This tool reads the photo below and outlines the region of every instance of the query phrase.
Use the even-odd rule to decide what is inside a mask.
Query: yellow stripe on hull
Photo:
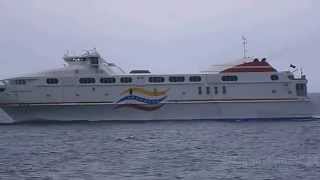
[[[134,88],[127,89],[127,90],[121,93],[121,95],[124,95],[130,92],[131,91],[133,92],[131,93],[136,93],[141,94],[147,96],[155,97],[156,96],[162,96],[166,95],[169,89],[168,89],[164,91],[157,91],[157,89],[155,89],[152,91],[146,90],[143,88],[134,87]]]

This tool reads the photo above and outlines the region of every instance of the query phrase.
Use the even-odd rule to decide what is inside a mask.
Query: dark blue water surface
[[[150,122],[123,123],[111,122],[56,123],[37,123],[6,125],[0,126],[0,179],[17,180],[24,179],[69,180],[122,179],[260,179],[320,179],[320,121],[278,121],[221,122],[214,121]]]

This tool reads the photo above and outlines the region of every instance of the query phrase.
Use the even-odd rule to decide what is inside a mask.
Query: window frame
[[[132,77],[121,77],[120,79],[120,83],[129,84],[127,83],[132,83],[133,81]],[[127,81],[128,80],[130,81]]]
[[[223,82],[234,82],[238,81],[238,76],[234,75],[224,75],[226,76],[222,76],[221,79]]]
[[[48,78],[47,77],[46,82],[48,85],[52,85],[59,84],[59,79],[57,78]]]
[[[96,79],[95,78],[87,77],[82,77],[84,78],[79,78],[79,83],[82,84],[95,84],[96,83]]]
[[[112,84],[116,83],[116,78],[112,77],[101,77],[99,81],[100,81],[101,84]]]
[[[201,82],[202,81],[202,77],[200,76],[190,76],[189,78],[189,82]]]
[[[26,85],[27,84],[27,80],[25,79],[14,79],[12,82],[12,84],[17,85]]]
[[[165,78],[161,76],[152,76],[148,78],[148,82],[151,83],[164,83],[165,82]]]
[[[181,83],[185,82],[185,77],[183,76],[169,76],[169,82],[174,83]]]

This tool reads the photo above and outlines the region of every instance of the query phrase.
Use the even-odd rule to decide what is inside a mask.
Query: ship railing
[[[307,80],[306,75],[290,75],[287,77],[291,80],[306,80],[306,78]]]

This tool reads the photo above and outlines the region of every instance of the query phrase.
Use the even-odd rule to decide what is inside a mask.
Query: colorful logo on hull
[[[168,90],[162,91],[157,91],[159,90],[155,89],[152,91],[146,90],[143,88],[139,88],[135,87],[137,88],[131,88],[121,93],[123,97],[119,100],[117,102],[118,106],[116,106],[116,109],[127,107],[145,111],[152,111],[160,109],[164,104],[161,103],[167,98],[167,94]]]

